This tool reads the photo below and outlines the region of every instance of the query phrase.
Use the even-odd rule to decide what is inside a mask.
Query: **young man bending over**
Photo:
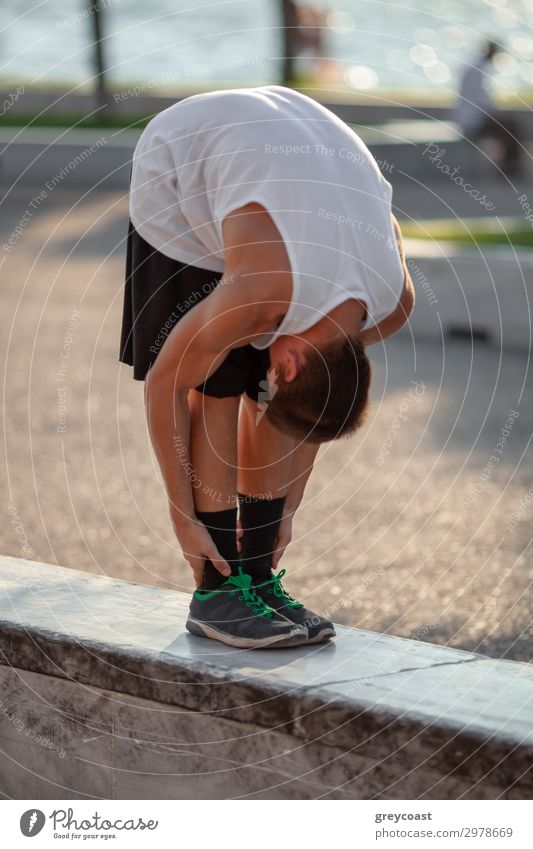
[[[187,626],[190,632],[240,648],[279,647],[324,641],[335,634],[333,624],[288,595],[275,569],[290,539],[292,519],[300,503],[320,443],[353,433],[363,421],[371,377],[365,346],[385,338],[403,326],[414,305],[414,292],[405,262],[399,226],[391,213],[391,189],[362,140],[331,112],[302,94],[277,86],[210,93],[191,97],[163,111],[146,127],[135,150],[131,177],[126,281],[120,360],[134,366],[134,379],[145,380],[145,402],[150,436],[165,481],[173,527],[196,581]],[[238,507],[240,524],[240,551],[237,538]]]

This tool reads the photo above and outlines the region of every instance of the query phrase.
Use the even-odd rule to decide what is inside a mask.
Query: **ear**
[[[301,370],[302,366],[302,358],[298,351],[293,348],[288,348],[285,352],[283,361],[284,369],[283,375],[286,382],[292,382],[297,376]]]

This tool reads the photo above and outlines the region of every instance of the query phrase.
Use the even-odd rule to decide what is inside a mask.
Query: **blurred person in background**
[[[496,139],[504,152],[498,165],[505,176],[519,176],[522,172],[520,134],[517,122],[504,115],[495,102],[492,94],[490,76],[493,69],[493,58],[503,50],[495,41],[488,41],[481,55],[476,62],[467,66],[461,78],[453,118],[460,127],[464,137],[476,143],[486,138]]]
[[[327,17],[325,10],[313,5],[302,4],[298,6],[297,13],[299,41],[299,52],[297,62],[297,77],[309,80],[311,82],[320,82],[328,77],[329,61],[326,57],[326,38],[328,30],[326,21]]]
[[[298,3],[293,0],[285,0],[282,4],[283,20],[283,45],[284,53],[283,82],[289,84],[301,83],[314,84],[329,82],[336,82],[342,79],[340,62],[328,55],[328,36],[331,30],[328,21],[332,15],[331,10],[308,3]]]

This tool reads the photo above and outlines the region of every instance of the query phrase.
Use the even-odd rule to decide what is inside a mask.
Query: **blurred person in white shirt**
[[[476,62],[467,66],[461,78],[457,100],[455,105],[453,117],[465,137],[476,143],[485,138],[495,138],[502,147],[503,153],[498,165],[505,176],[518,175],[522,169],[518,123],[504,115],[495,102],[491,90],[491,74],[495,55],[503,50],[495,41],[488,41],[482,54]]]

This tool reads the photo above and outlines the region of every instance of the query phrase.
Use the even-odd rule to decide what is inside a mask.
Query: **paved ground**
[[[533,395],[528,353],[501,351],[458,341],[415,341],[403,332],[371,352],[374,368],[373,411],[366,429],[350,440],[323,447],[296,525],[296,537],[283,562],[289,573],[288,586],[313,606],[348,624],[520,660],[532,659],[531,601],[528,592],[533,573],[530,549],[533,491],[529,462]],[[33,208],[12,251],[2,252],[1,353],[5,368],[5,476],[0,549],[5,553],[180,590],[192,589],[191,576],[170,529],[164,495],[145,426],[141,384],[132,381],[129,368],[117,363],[126,204],[120,193],[89,194],[83,199],[74,190],[58,189]],[[39,192],[41,187],[11,192],[0,213],[1,245]],[[413,215],[427,203],[422,199],[412,203]],[[407,195],[398,200],[404,210],[410,204]],[[506,444],[500,441],[502,427],[508,431]]]

